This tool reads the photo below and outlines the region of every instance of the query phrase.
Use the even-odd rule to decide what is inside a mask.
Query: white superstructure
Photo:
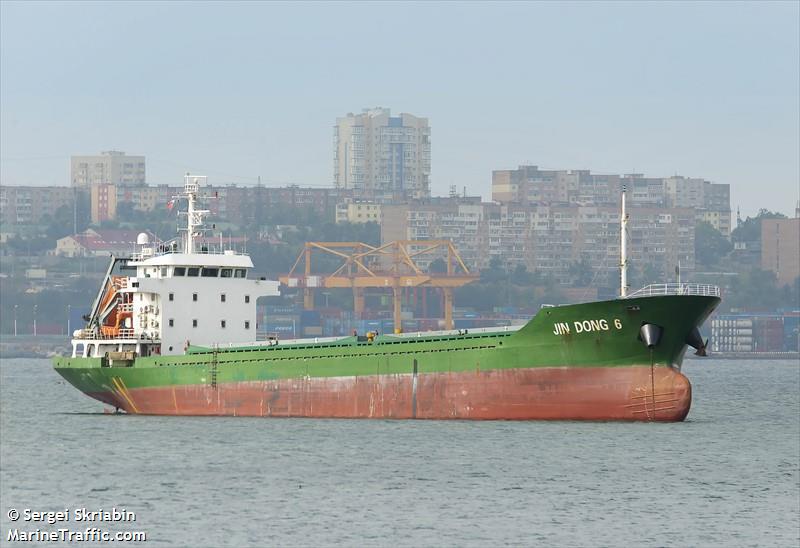
[[[121,359],[158,354],[182,354],[188,345],[214,345],[256,341],[256,302],[259,297],[279,295],[277,281],[249,278],[253,263],[248,255],[225,248],[223,239],[215,246],[201,239],[203,232],[203,217],[209,212],[197,208],[198,193],[204,177],[186,175],[184,195],[175,198],[188,200],[186,234],[174,241],[153,243],[143,234],[139,237],[136,254],[128,259],[114,259],[93,308],[87,327],[76,332],[73,341],[73,356],[96,357],[112,356]],[[127,275],[113,273],[117,266],[134,271]]]

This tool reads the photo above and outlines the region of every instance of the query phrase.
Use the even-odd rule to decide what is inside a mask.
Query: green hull
[[[714,296],[656,296],[544,308],[519,331],[471,332],[461,335],[380,336],[370,342],[351,337],[333,342],[252,346],[218,349],[191,347],[185,355],[140,357],[119,367],[104,358],[55,358],[55,369],[81,392],[132,413],[237,415],[468,418],[652,419],[651,411],[659,411],[659,399],[681,401],[682,408],[654,419],[681,420],[688,411],[691,388],[679,372],[690,331],[701,324],[721,300]],[[640,339],[640,327],[647,322],[662,328],[661,339],[650,349]]]

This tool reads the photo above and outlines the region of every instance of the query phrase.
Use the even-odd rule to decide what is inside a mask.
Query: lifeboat
[[[109,315],[109,319],[113,317],[113,325],[101,325],[101,331],[102,335],[112,337],[118,337],[120,333],[120,329],[124,326],[124,320],[127,318],[132,318],[132,312],[128,311],[121,311],[115,310]]]

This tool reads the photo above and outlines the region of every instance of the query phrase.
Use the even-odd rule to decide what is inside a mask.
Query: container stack
[[[291,305],[266,305],[263,309],[263,316],[259,313],[259,331],[263,332],[266,337],[276,337],[280,339],[289,339],[299,337],[301,326],[299,313],[295,307]]]
[[[800,337],[800,319],[796,313],[789,313],[781,315],[752,314],[726,315],[720,315],[711,321],[711,351],[716,352],[729,352],[733,353],[752,352],[798,352]]]
[[[754,350],[753,339],[753,319],[736,316],[722,316],[712,321],[711,347],[713,352],[751,352]]]
[[[756,317],[754,320],[754,351],[759,352],[779,352],[784,351],[783,344],[784,332],[783,317]]]

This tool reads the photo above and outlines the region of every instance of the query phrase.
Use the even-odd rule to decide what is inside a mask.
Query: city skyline
[[[800,177],[798,154],[798,4],[749,4],[436,4],[432,5],[366,4],[194,4],[190,10],[176,4],[77,4],[3,2],[2,7],[1,137],[3,185],[68,185],[69,156],[115,149],[146,156],[150,183],[173,184],[186,171],[208,174],[213,182],[276,185],[334,186],[330,154],[330,126],[342,113],[380,105],[427,118],[433,131],[431,194],[446,195],[451,184],[488,199],[493,171],[530,163],[546,168],[590,169],[595,173],[644,173],[651,177],[688,176],[731,185],[731,207],[751,217],[762,207],[793,216]],[[385,38],[394,29],[412,25],[430,41]],[[379,24],[364,25],[377,11],[381,13]],[[358,27],[359,36],[341,29]],[[306,18],[302,33],[295,23]]]

